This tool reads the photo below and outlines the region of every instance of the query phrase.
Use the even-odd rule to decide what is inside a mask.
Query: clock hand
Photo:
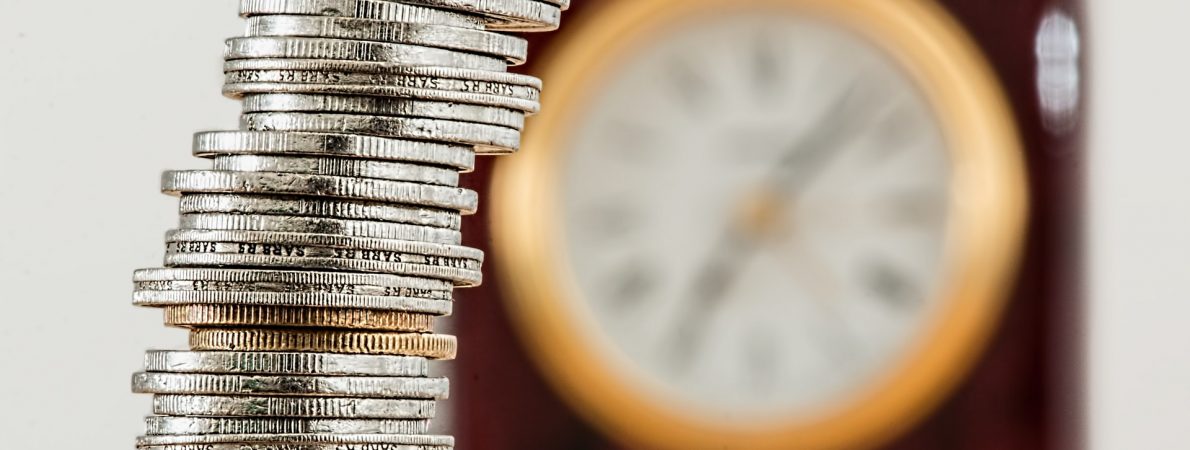
[[[742,220],[736,219],[713,247],[711,256],[697,273],[689,295],[692,300],[672,336],[671,357],[675,368],[684,370],[688,366],[695,349],[701,346],[705,333],[699,332],[726,298],[725,293],[732,285],[744,263],[759,247],[759,239],[744,236],[741,224]],[[839,126],[847,121],[848,101],[854,92],[854,81],[845,88],[842,98],[834,103],[830,109],[814,122],[814,133],[798,141],[775,166],[767,184],[777,187],[775,194],[782,198],[794,195],[821,173],[837,149],[840,142],[850,136],[851,127]],[[769,199],[769,207],[776,207],[787,202],[779,200],[775,201]],[[807,173],[791,169],[804,166]]]
[[[671,338],[671,367],[684,371],[688,367],[695,350],[701,346],[706,333],[700,331],[712,315],[727,298],[726,293],[733,284],[746,260],[758,247],[756,240],[747,238],[733,225],[728,228],[713,248],[712,255],[698,272],[690,292],[691,301]]]

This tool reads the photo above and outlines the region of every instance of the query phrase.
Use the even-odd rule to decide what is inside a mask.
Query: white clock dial
[[[835,23],[791,15],[758,12],[706,18],[635,50],[598,89],[599,95],[575,122],[581,124],[565,147],[560,200],[564,218],[565,260],[607,353],[617,356],[640,382],[658,385],[677,400],[719,414],[737,416],[810,413],[843,399],[887,372],[912,345],[933,312],[944,269],[952,171],[941,123],[909,74],[879,46]]]

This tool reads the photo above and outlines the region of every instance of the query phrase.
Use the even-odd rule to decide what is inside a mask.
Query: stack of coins
[[[506,154],[517,150],[524,118],[539,109],[540,80],[506,71],[526,59],[527,41],[504,32],[555,29],[569,0],[241,0],[241,14],[248,21],[246,35],[227,40],[224,94],[244,101],[240,130],[197,133],[193,154],[214,160],[212,170],[165,172],[162,191],[180,196],[180,227],[167,233],[164,267],[135,272],[134,305],[163,308],[166,325],[190,329],[190,351],[149,351],[143,372],[133,375],[133,391],[153,394],[153,414],[136,446],[156,450],[341,449],[443,450],[453,448],[452,437],[427,435],[437,401],[448,396],[448,379],[429,377],[429,361],[454,358],[456,338],[433,333],[436,319],[452,312],[452,289],[480,284],[483,252],[462,246],[461,217],[477,210],[477,193],[458,187],[459,174],[473,169],[476,154]]]

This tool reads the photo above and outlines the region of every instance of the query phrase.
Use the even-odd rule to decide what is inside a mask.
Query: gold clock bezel
[[[529,351],[558,393],[578,411],[612,438],[631,445],[663,450],[720,449],[766,450],[862,448],[879,444],[912,426],[948,394],[974,363],[998,321],[1018,260],[1027,220],[1027,184],[1020,141],[1008,102],[983,54],[954,19],[930,0],[600,0],[599,10],[584,22],[565,26],[560,44],[552,48],[540,73],[547,85],[542,114],[530,122],[521,154],[498,162],[493,181],[493,249],[509,310]],[[762,8],[784,13],[813,14],[835,21],[863,35],[897,59],[928,98],[945,131],[952,158],[952,191],[947,263],[937,312],[888,374],[817,417],[780,417],[746,423],[711,421],[670,405],[663,395],[627,375],[605,352],[581,306],[581,295],[565,262],[558,197],[559,159],[567,137],[600,84],[637,45],[683,22],[731,10],[756,10]]]

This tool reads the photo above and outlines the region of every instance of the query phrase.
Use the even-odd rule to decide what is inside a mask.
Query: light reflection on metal
[[[1064,134],[1073,130],[1078,123],[1081,99],[1081,38],[1077,23],[1070,15],[1063,11],[1055,9],[1045,15],[1038,29],[1035,45],[1035,50],[1038,60],[1037,85],[1044,125],[1047,130],[1055,134]]]

